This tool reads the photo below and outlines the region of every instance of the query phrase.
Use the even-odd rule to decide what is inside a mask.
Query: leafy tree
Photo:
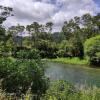
[[[14,10],[13,9],[9,7],[5,7],[1,5],[0,6],[0,25],[8,18],[6,17],[12,16],[12,13],[10,13]]]
[[[30,25],[27,25],[26,29],[30,32],[32,32],[34,34],[38,34],[40,30],[40,26],[38,22],[34,22]]]
[[[52,32],[52,28],[53,24],[52,22],[47,22],[46,25],[47,33],[51,33]]]
[[[83,58],[84,56],[84,49],[83,44],[81,40],[78,36],[77,34],[76,36],[71,38],[70,41],[71,47],[69,49],[69,53],[71,51],[72,56],[74,57],[78,57]]]
[[[17,36],[18,34],[19,33],[24,31],[25,27],[20,25],[19,23],[17,26],[11,26],[8,30],[7,32],[9,36],[11,36],[13,38]]]
[[[84,45],[85,51],[86,56],[89,58],[90,63],[96,65],[100,65],[100,35],[95,36],[97,37],[93,37],[89,39],[87,39]]]
[[[89,14],[84,14],[81,18],[81,26],[82,24],[83,28],[81,28],[81,37],[83,38],[83,42],[84,41],[89,38],[90,38],[99,34],[99,26],[98,25],[100,24],[98,24],[100,17],[98,15],[94,16],[92,16]],[[98,17],[97,18],[97,16],[98,16]]]
[[[33,22],[31,25],[27,25],[26,30],[28,30],[30,33],[32,38],[31,41],[33,41],[32,46],[34,42],[34,46],[35,48],[38,40],[39,40],[40,32],[41,25],[37,22]]]
[[[77,21],[78,18],[76,16],[74,21],[73,19],[69,20],[69,22],[65,21],[64,24],[63,28],[62,26],[62,31],[66,37],[67,40],[71,39],[69,38],[71,37],[75,34],[73,33],[77,33],[75,32],[80,29],[79,25]]]
[[[0,6],[0,55],[4,54],[2,53],[5,52],[7,39],[8,39],[6,33],[5,29],[2,25],[3,23],[7,18],[7,17],[12,16],[12,10],[13,12],[12,8],[8,7]]]
[[[45,58],[45,57],[49,58],[53,58],[56,57],[57,48],[56,47],[56,43],[49,41],[45,40],[42,40],[38,41],[36,48],[40,51],[40,53],[41,57]]]
[[[58,46],[57,56],[60,57],[68,57],[68,51],[70,44],[67,40],[63,40],[60,44],[59,42],[57,46]]]
[[[100,13],[98,13],[98,14],[94,16],[92,20],[94,25],[94,31],[96,34],[100,34]]]

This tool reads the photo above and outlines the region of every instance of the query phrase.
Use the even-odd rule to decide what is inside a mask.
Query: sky
[[[89,13],[93,15],[97,13],[99,13],[100,9],[100,0],[0,0],[0,5],[12,7],[13,9],[14,16],[10,17],[4,22],[4,26],[6,27],[10,27],[10,26],[19,24],[23,25],[27,25],[32,23],[33,22],[38,22],[43,24],[47,22],[52,21],[54,24],[54,31],[59,31],[61,28],[64,22],[65,21],[70,19],[74,17],[75,16],[80,16],[86,13]]]

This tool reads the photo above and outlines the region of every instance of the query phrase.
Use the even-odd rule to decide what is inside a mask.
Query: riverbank
[[[48,89],[45,97],[47,97],[47,99],[45,100],[100,100],[100,88],[98,88],[94,86],[95,87],[90,87],[86,88],[85,86],[76,87],[73,85],[65,81],[60,81],[62,80],[58,81],[57,81],[50,85],[49,89]]]
[[[80,59],[76,57],[74,58],[61,58],[49,59],[50,61],[62,63],[66,64],[70,64],[81,65],[89,65],[89,63],[87,59]]]
[[[10,94],[6,94],[4,91],[0,90],[0,98],[1,98],[0,100],[16,100],[14,99],[20,100],[18,99],[23,100],[21,99],[28,100],[39,100],[37,99],[46,100],[59,100],[57,99],[62,100],[100,100],[100,88],[95,87],[91,88],[85,89],[82,87],[79,88],[81,89],[78,89],[74,87],[73,87],[70,85],[66,84],[66,86],[63,82],[63,89],[62,90],[58,89],[62,86],[62,84],[56,83],[57,84],[52,83],[54,84],[52,85],[48,88],[46,93],[40,96],[35,94],[31,94],[30,92],[25,94],[23,94],[20,96],[19,97],[15,95]]]

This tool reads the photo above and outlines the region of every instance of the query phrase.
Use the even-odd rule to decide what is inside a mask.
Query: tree
[[[67,57],[72,55],[68,55],[70,45],[69,41],[65,40],[62,40],[59,44],[58,42],[58,47],[57,56],[60,57]]]
[[[37,23],[39,22],[34,22],[33,24],[29,25],[27,25],[26,29],[29,31],[32,36],[31,41],[32,42],[33,40],[32,46],[34,46],[36,48],[38,47],[36,47],[38,44],[37,43],[42,40],[51,40],[51,35],[46,32],[46,28],[45,25],[41,24]],[[49,28],[51,24],[49,26],[49,22],[47,26]],[[33,44],[33,43],[34,43],[35,44]]]
[[[82,59],[83,59],[84,55],[84,49],[82,41],[81,42],[80,38],[76,37],[73,37],[70,39],[71,43],[70,41],[71,47],[69,47],[69,51],[72,55],[74,57],[78,57]]]
[[[16,37],[17,36],[19,32],[23,32],[25,28],[25,27],[20,25],[19,23],[17,26],[12,26],[8,29],[7,33],[9,33],[7,34],[13,37],[14,35]]]
[[[37,42],[36,50],[37,48],[40,52],[40,54],[42,58],[47,58],[45,57],[50,58],[55,58],[56,56],[57,49],[56,45],[57,44],[48,40],[41,40]]]
[[[40,30],[40,26],[38,22],[34,22],[30,25],[27,25],[26,29],[30,32],[32,32],[34,34],[38,34]]]
[[[68,21],[66,21],[64,22],[64,26],[62,28],[62,33],[64,33],[64,35],[65,35],[67,40],[71,39],[69,38],[75,35],[74,34],[80,29],[80,28],[78,20],[79,20],[78,17],[75,17],[75,18]],[[74,19],[75,19],[75,20],[74,21]]]
[[[10,16],[12,16],[12,10],[13,12],[12,8],[8,7],[0,6],[0,54],[2,55],[5,50],[6,46],[6,43],[7,39],[8,39],[6,34],[4,33],[6,32],[4,27],[2,25],[5,20]]]
[[[94,25],[94,27],[95,31],[94,29],[95,32],[100,34],[100,13],[98,13],[98,14],[94,16],[92,20]]]
[[[46,25],[47,33],[51,33],[52,32],[52,28],[53,24],[52,22],[47,22]]]
[[[100,35],[98,35],[96,36],[86,40],[86,41],[84,45],[85,50],[84,48],[85,51],[85,55],[89,58],[90,64],[99,65],[100,65]]]
[[[37,22],[33,22],[31,25],[27,25],[26,30],[28,30],[32,36],[32,37],[31,41],[32,39],[34,43],[34,47],[36,47],[36,40],[37,42],[39,38],[37,37],[39,37],[41,25]]]
[[[12,13],[10,13],[14,10],[10,7],[5,7],[0,5],[0,25],[8,18],[6,17],[12,16]]]
[[[81,37],[83,37],[83,41],[85,41],[85,40],[95,36],[99,34],[99,24],[100,20],[99,22],[100,16],[99,15],[93,16],[91,16],[91,15],[87,13],[88,14],[83,14],[85,15],[81,16],[81,26],[82,24],[81,33]]]

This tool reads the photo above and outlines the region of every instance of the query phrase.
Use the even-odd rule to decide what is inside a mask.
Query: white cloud
[[[59,11],[52,17],[55,23],[58,27],[63,25],[63,22],[72,18],[75,16],[80,16],[86,13],[89,13],[93,15],[96,13],[98,13],[100,10],[100,9],[96,3],[92,0],[57,0],[57,4],[55,4],[61,7]]]
[[[9,26],[18,24],[19,23],[25,25],[29,24],[35,21],[37,21],[41,23],[44,23],[48,21],[53,21],[55,25],[53,26],[57,29],[54,30],[58,30],[58,28],[62,26],[62,25],[65,20],[69,20],[71,18],[75,16],[80,16],[86,13],[89,13],[94,14],[100,11],[100,9],[97,5],[93,0],[26,0],[28,1],[24,0],[0,0],[0,4],[5,6],[9,6],[13,8],[14,12],[14,17],[8,18],[8,19],[4,24],[5,26]]]

